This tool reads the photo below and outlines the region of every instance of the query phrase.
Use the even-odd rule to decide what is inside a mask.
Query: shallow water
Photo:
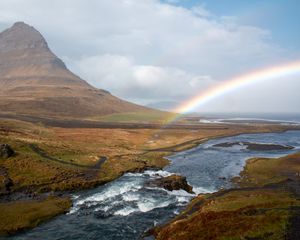
[[[290,131],[283,133],[253,134],[245,134],[237,136],[217,139],[209,141],[193,149],[171,156],[172,164],[163,171],[148,171],[144,173],[128,174],[112,182],[94,189],[80,192],[73,196],[74,206],[68,214],[60,216],[34,229],[10,238],[15,240],[40,239],[113,239],[139,239],[144,231],[159,223],[165,222],[179,213],[193,196],[183,191],[176,191],[170,192],[157,188],[149,188],[144,186],[145,181],[174,173],[184,174],[197,193],[215,191],[222,187],[226,188],[230,187],[229,178],[238,175],[249,157],[277,157],[300,150],[300,131]],[[250,151],[236,146],[228,148],[212,147],[218,143],[238,141],[245,141],[257,143],[272,143],[295,146],[294,150],[260,152]]]
[[[224,178],[229,179],[240,174],[247,159],[253,157],[276,157],[288,154],[293,152],[300,151],[300,131],[289,131],[282,133],[247,134],[230,137],[220,138],[215,140],[211,140],[192,149],[184,152],[182,152],[170,157],[172,164],[165,169],[168,171],[178,173],[187,177],[190,184],[191,184],[200,190],[203,189],[210,191],[215,191],[222,187],[226,188],[230,187],[230,182],[219,178]],[[213,147],[213,145],[227,142],[237,142],[270,143],[282,145],[287,145],[295,147],[293,150],[268,151],[251,151],[242,146],[224,147]]]

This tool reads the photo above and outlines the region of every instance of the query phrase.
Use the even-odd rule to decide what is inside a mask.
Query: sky
[[[158,106],[175,106],[203,92],[208,88],[228,79],[259,69],[294,61],[300,60],[300,16],[297,12],[300,8],[300,0],[253,0],[249,1],[233,0],[208,0],[204,1],[186,0],[75,0],[26,0],[0,0],[0,31],[10,26],[17,21],[23,21],[33,26],[43,34],[53,52],[64,60],[69,69],[94,86],[108,90],[113,94],[124,99],[145,105]],[[204,112],[265,112],[300,113],[300,75],[274,79],[240,89],[213,100],[195,111]]]

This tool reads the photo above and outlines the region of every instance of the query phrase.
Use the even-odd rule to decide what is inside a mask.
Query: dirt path
[[[91,172],[98,172],[98,171],[105,162],[107,159],[108,158],[104,156],[100,156],[98,162],[97,160],[96,164],[89,166],[75,163],[63,161],[63,160],[50,156],[43,150],[40,148],[35,144],[30,144],[29,146],[34,152],[40,156],[45,159],[63,164],[72,166],[77,167],[84,168],[88,170],[87,174],[89,174]]]
[[[88,180],[92,180],[96,178],[98,173],[101,168],[101,167],[105,162],[107,159],[107,157],[103,156],[101,156],[95,165],[91,166],[91,167],[87,172],[86,170],[85,177]]]
[[[62,160],[48,155],[45,151],[40,148],[35,144],[29,144],[30,149],[40,156],[45,159],[61,163],[67,165],[78,167],[86,168],[90,168],[92,167],[84,165],[68,162]]]

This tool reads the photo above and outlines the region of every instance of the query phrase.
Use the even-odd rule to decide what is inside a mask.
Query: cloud
[[[271,79],[264,81],[259,84],[255,84],[251,85],[246,88],[242,88],[237,91],[233,92],[206,104],[201,110],[205,112],[241,112],[248,113],[246,112],[254,113],[259,112],[270,113],[274,112],[283,113],[299,113],[299,106],[300,98],[298,89],[300,89],[300,85],[299,76],[291,76],[287,78],[283,77],[275,79]]]
[[[156,101],[181,101],[205,90],[205,88],[230,77],[260,67],[268,66],[290,58],[290,53],[273,43],[271,33],[267,30],[252,26],[241,25],[235,17],[217,16],[204,7],[199,6],[189,9],[154,0],[91,0],[87,1],[81,0],[53,0],[49,1],[31,0],[2,0],[0,4],[0,27],[16,21],[22,20],[34,26],[42,32],[47,39],[51,48],[66,62],[70,69],[97,87],[109,90],[116,95],[140,103],[144,103]],[[244,101],[244,109],[251,106],[251,102]]]

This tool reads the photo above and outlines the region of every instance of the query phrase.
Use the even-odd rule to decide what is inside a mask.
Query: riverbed
[[[41,239],[47,240],[60,239],[101,239],[106,240],[115,239],[139,239],[146,230],[156,225],[167,221],[176,216],[188,203],[194,195],[181,191],[170,192],[159,188],[151,188],[144,185],[147,180],[167,176],[173,173],[177,173],[187,177],[188,182],[193,186],[196,193],[207,193],[216,191],[221,188],[228,188],[232,186],[230,180],[233,176],[238,176],[248,158],[255,157],[277,157],[300,151],[300,131],[289,131],[281,133],[245,134],[211,140],[192,149],[178,153],[169,157],[171,164],[162,171],[146,171],[142,173],[129,173],[114,181],[94,189],[78,192],[72,196],[74,205],[68,214],[60,216],[33,229],[9,238],[14,240]],[[214,145],[229,142],[245,142],[286,145],[295,147],[290,150],[256,151],[247,150],[244,145],[235,145],[231,147],[215,147]]]

